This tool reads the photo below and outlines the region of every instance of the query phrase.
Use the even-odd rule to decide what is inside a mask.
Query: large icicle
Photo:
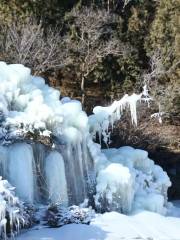
[[[64,162],[62,155],[56,151],[53,151],[49,153],[45,160],[45,178],[47,182],[47,189],[50,201],[55,204],[58,203],[59,203],[62,205],[67,206],[68,204],[67,183],[66,180]]]
[[[66,142],[66,146],[62,151],[63,156],[65,161],[66,174],[67,178],[67,182],[69,191],[69,195],[70,203],[73,204],[78,204],[84,201],[84,200],[87,196],[87,184],[84,172],[85,174],[86,163],[84,162],[85,158],[83,158],[83,148],[82,150],[83,143],[83,139],[81,131],[74,127],[69,127],[64,130],[64,138]]]
[[[25,201],[32,203],[33,203],[34,199],[34,181],[33,168],[34,160],[32,148],[31,146],[25,143],[18,143],[11,145],[8,149],[8,172],[7,176],[10,182],[15,186],[16,186],[16,192],[18,195],[20,197]]]

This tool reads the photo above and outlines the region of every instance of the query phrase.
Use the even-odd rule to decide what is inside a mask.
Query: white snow
[[[0,88],[0,98],[1,102],[0,107],[0,111],[4,114],[5,118],[5,125],[13,125],[19,127],[21,123],[26,128],[38,128],[47,129],[57,134],[62,133],[64,129],[68,126],[74,126],[80,129],[86,129],[88,120],[87,116],[82,110],[81,102],[64,98],[61,103],[60,99],[60,92],[46,85],[44,79],[30,75],[30,70],[22,65],[18,64],[12,64],[8,65],[4,62],[0,62],[0,79],[1,83]]]
[[[180,240],[180,218],[171,217],[167,217],[160,215],[156,213],[145,211],[139,211],[138,213],[129,216],[114,212],[96,215],[95,219],[91,223],[90,225],[74,224],[66,225],[60,228],[53,229],[51,228],[37,227],[34,229],[24,233],[19,236],[16,240],[75,240],[73,239],[82,240],[133,240],[137,239],[148,240]],[[176,211],[180,211],[180,209],[176,208]]]

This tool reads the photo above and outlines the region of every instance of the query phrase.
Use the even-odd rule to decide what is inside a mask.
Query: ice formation
[[[5,178],[9,180],[9,182],[13,183],[14,186],[16,186],[16,192],[20,198],[30,203],[33,203],[34,197],[34,174],[33,176],[34,161],[33,154],[31,146],[25,143],[17,143],[7,146],[0,146],[0,174]]]
[[[50,198],[52,203],[56,204],[59,203],[64,205],[67,206],[68,204],[67,185],[65,173],[64,161],[60,153],[56,152],[57,151],[53,151],[46,157],[45,162],[45,174],[47,181],[47,186],[49,198]],[[53,171],[53,175],[51,174]]]
[[[148,158],[148,153],[145,151],[139,149],[135,149],[131,147],[122,147],[118,149],[107,149],[103,150],[104,156],[102,154],[102,161],[104,164],[104,168],[101,162],[101,166],[97,164],[97,177],[96,194],[95,198],[97,207],[101,208],[105,206],[107,210],[111,211],[112,210],[119,211],[125,213],[130,213],[131,211],[135,211],[139,209],[144,209],[162,214],[166,214],[167,198],[167,190],[171,185],[169,178],[160,166],[155,165],[153,161]]]
[[[114,122],[120,119],[124,108],[128,107],[131,113],[132,123],[137,124],[136,106],[138,101],[151,101],[146,86],[141,94],[126,95],[120,100],[114,102],[110,107],[95,107],[93,111],[94,114],[88,117],[83,110],[80,102],[67,97],[60,100],[60,92],[46,85],[44,79],[30,75],[30,69],[18,64],[7,65],[6,63],[0,61],[0,174],[4,178],[10,181],[19,197],[24,201],[32,203],[60,203],[65,206],[73,204],[81,204],[88,197],[91,203],[95,200],[96,208],[105,211],[115,210],[127,213],[139,208],[164,213],[166,203],[167,189],[170,185],[169,179],[160,167],[156,166],[153,161],[148,158],[147,152],[129,147],[114,149],[101,150],[101,146],[93,142],[93,136],[97,133],[104,138],[104,141],[108,143],[109,138],[109,134],[108,130],[110,125],[113,127]],[[33,141],[33,136],[30,139],[22,138],[30,132],[36,135],[37,129],[41,136],[47,137],[51,139],[53,143],[53,148]]]
[[[129,96],[128,94],[125,94],[123,98],[122,98],[118,101],[114,101],[111,106],[106,107],[98,106],[94,107],[93,111],[93,115],[89,116],[89,120],[90,130],[93,137],[95,137],[97,132],[99,134],[99,138],[101,142],[101,136],[102,136],[105,143],[109,143],[108,142],[110,138],[109,125],[113,128],[114,122],[120,120],[122,114],[124,109],[129,108],[130,110],[131,117],[132,123],[133,124],[137,125],[137,112],[136,107],[137,109],[137,103],[143,101],[147,102],[149,107],[149,103],[151,99],[151,98],[148,93],[147,87],[146,84],[143,88],[143,92],[139,94],[133,94]]]
[[[8,172],[6,175],[10,182],[12,182],[16,187],[16,191],[19,197],[23,199],[25,201],[32,203],[34,198],[34,193],[33,189],[34,183],[33,168],[34,160],[31,146],[25,143],[17,143],[10,146],[7,151],[8,151]]]
[[[4,62],[0,62],[0,97],[1,101],[0,108],[0,114],[1,118],[0,125],[0,135],[2,156],[0,173],[3,177],[8,179],[16,188],[17,194],[25,201],[32,202],[36,201],[45,202],[50,201],[55,202],[59,202],[60,198],[63,199],[62,203],[66,205],[67,202],[76,204],[82,202],[88,195],[89,184],[91,181],[90,176],[93,169],[93,160],[90,159],[86,144],[86,138],[89,133],[88,118],[85,112],[82,111],[82,107],[79,101],[64,98],[60,102],[60,92],[46,85],[44,79],[32,76],[29,69],[22,65],[16,64],[8,65]],[[11,144],[10,140],[17,141],[19,135],[24,136],[29,132],[35,133],[38,129],[41,135],[50,137],[51,133],[55,138],[54,147],[57,151],[48,155],[48,147],[40,147],[38,144],[22,143],[22,137],[20,143]]]
[[[6,180],[2,180],[2,178],[0,178],[0,239],[6,239],[6,232],[7,216],[8,218],[9,224],[9,228],[10,234],[13,238],[14,234],[13,233],[14,231],[18,232],[20,228],[20,225],[25,223],[25,218],[24,220],[23,215],[21,212],[21,206],[19,201],[17,197],[15,197],[13,190],[14,189]]]

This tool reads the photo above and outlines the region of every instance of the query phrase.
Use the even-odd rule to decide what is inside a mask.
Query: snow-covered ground
[[[137,212],[136,214],[129,216],[114,212],[96,215],[95,219],[91,223],[90,225],[76,224],[72,224],[66,225],[60,228],[47,228],[40,226],[21,234],[16,240],[123,240],[133,240],[137,239],[150,240],[180,240],[180,201],[176,203],[176,207],[171,208],[171,211],[167,217],[152,212],[144,211]]]

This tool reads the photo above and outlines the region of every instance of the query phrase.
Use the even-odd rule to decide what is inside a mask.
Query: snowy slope
[[[180,240],[180,218],[172,217],[165,217],[156,213],[145,211],[140,212],[130,216],[124,215],[116,212],[112,212],[98,215],[96,217],[90,225],[74,224],[67,225],[60,228],[53,229],[47,228],[37,228],[28,232],[24,233],[16,239],[19,240],[123,240],[121,239],[128,240],[142,239],[145,240]],[[173,208],[173,212],[179,213],[180,217],[180,208],[175,207],[177,208]]]

